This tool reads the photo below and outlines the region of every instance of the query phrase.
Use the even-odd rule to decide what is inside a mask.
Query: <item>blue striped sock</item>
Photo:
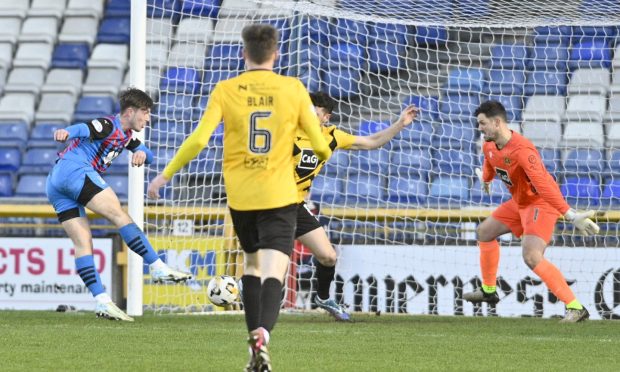
[[[99,274],[96,269],[94,263],[93,255],[87,255],[75,259],[76,269],[79,275],[94,297],[100,294],[105,293],[105,290],[102,284]]]
[[[131,223],[119,229],[122,238],[129,248],[134,252],[141,256],[147,264],[151,264],[158,260],[159,258],[144,234],[135,223]]]

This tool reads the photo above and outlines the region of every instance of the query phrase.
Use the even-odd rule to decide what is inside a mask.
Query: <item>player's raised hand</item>
[[[405,108],[401,113],[399,119],[404,126],[406,126],[410,125],[420,112],[420,109],[418,108],[414,105],[410,105]]]
[[[158,174],[149,184],[147,190],[147,197],[155,200],[159,199],[159,192],[160,188],[164,186],[169,180],[165,178],[162,174]]]
[[[60,142],[64,142],[68,139],[69,135],[69,133],[67,130],[63,129],[57,129],[54,133],[54,140]]]
[[[572,222],[575,227],[585,236],[597,234],[600,230],[599,226],[594,222],[591,218],[595,216],[596,212],[592,210],[584,212],[577,212],[573,209],[569,209],[564,216],[567,221]]]
[[[481,168],[477,168],[479,167],[475,168],[475,173],[478,178],[479,178],[483,189],[487,195],[490,195],[490,182],[485,182],[483,179],[482,172]]]
[[[143,151],[137,151],[133,154],[131,162],[132,166],[141,166],[145,163],[147,156],[145,152]]]

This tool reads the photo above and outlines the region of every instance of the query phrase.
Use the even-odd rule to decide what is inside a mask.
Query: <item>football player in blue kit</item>
[[[171,281],[176,282],[187,281],[192,275],[171,269],[160,259],[141,230],[121,207],[118,197],[101,176],[113,161],[125,148],[133,152],[131,162],[133,167],[151,163],[153,157],[152,152],[137,139],[132,138],[133,131],[139,132],[144,129],[149,120],[153,101],[145,92],[135,88],[129,88],[120,94],[120,114],[94,119],[86,123],[80,123],[55,131],[54,140],[61,142],[70,141],[66,148],[58,154],[58,159],[47,179],[46,190],[48,198],[55,210],[59,220],[75,247],[75,263],[77,272],[96,300],[96,316],[115,320],[134,321],[114,304],[104,288],[94,264],[92,236],[84,207],[108,219],[119,229],[121,237],[130,249],[141,256],[149,266],[151,275],[155,282]]]

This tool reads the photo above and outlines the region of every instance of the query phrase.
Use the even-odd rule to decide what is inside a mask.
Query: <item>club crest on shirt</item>
[[[305,169],[309,169],[314,170],[318,166],[319,162],[318,158],[311,149],[302,149],[300,156],[300,159],[298,164],[298,168]]]
[[[99,120],[95,119],[91,121],[91,123],[94,129],[98,132],[102,132],[103,128],[103,126]]]
[[[504,160],[504,164],[506,165],[510,165],[511,163],[511,159],[507,157],[505,157]]]

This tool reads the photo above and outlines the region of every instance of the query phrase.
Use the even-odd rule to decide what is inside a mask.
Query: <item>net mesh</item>
[[[332,294],[355,310],[442,314],[484,314],[546,316],[563,314],[563,306],[522,262],[518,239],[504,235],[499,284],[504,301],[488,309],[463,304],[462,294],[480,285],[475,229],[479,220],[510,195],[498,179],[493,182],[491,196],[484,195],[473,169],[481,164],[481,142],[472,113],[481,102],[494,98],[507,108],[511,128],[531,138],[571,206],[604,211],[618,209],[619,201],[620,135],[620,76],[615,73],[620,3],[616,1],[517,1],[499,0],[367,1],[240,1],[150,0],[147,15],[147,87],[158,102],[146,140],[155,154],[155,163],[147,169],[147,180],[159,173],[197,123],[215,84],[243,72],[240,30],[251,22],[271,23],[280,31],[280,54],[276,68],[279,73],[300,78],[310,91],[325,91],[339,103],[331,121],[344,131],[361,136],[373,134],[394,122],[405,105],[414,104],[422,109],[418,119],[380,149],[367,151],[337,151],[313,183],[311,199],[340,257]],[[241,254],[226,213],[226,197],[221,175],[222,130],[220,126],[203,152],[175,176],[162,195],[164,201],[147,206],[147,230],[155,246],[170,265],[192,271],[197,278],[186,286],[153,286],[145,275],[145,307],[159,311],[214,311],[204,292],[211,275],[241,275]],[[620,300],[620,282],[617,228],[612,216],[598,237],[586,238],[574,234],[572,225],[558,223],[549,258],[563,271],[580,300],[598,312],[593,316],[610,317]],[[315,286],[310,252],[298,246],[293,255],[283,307],[311,309]]]

